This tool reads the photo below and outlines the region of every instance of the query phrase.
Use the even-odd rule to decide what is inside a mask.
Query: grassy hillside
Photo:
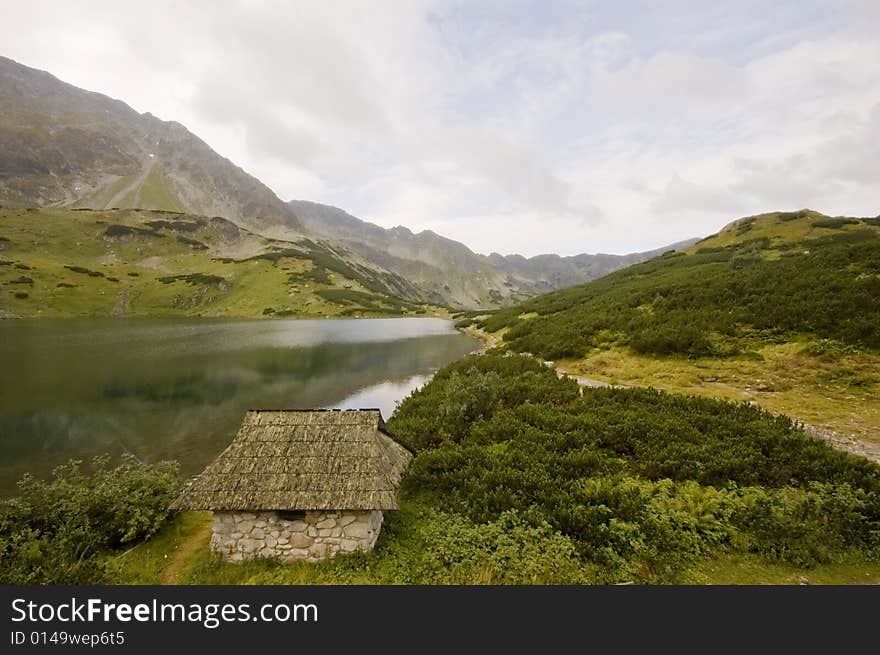
[[[604,345],[627,345],[640,354],[731,355],[741,351],[753,337],[784,341],[797,334],[809,334],[857,347],[880,348],[880,219],[831,219],[809,212],[793,214],[768,214],[739,221],[683,252],[670,254],[608,275],[597,281],[533,299],[511,309],[500,311],[481,323],[484,328],[493,332],[506,327],[505,340],[513,350],[533,353],[550,359],[582,356]]]
[[[28,210],[0,209],[0,313],[10,316],[41,317],[120,315],[287,316],[370,316],[424,313],[427,309],[397,296],[414,293],[408,282],[345,251],[312,240],[286,241],[265,238],[240,228],[227,220],[160,211],[134,210],[97,211],[56,209]]]
[[[860,438],[880,442],[880,257],[880,219],[830,218],[811,211],[766,214],[737,221],[682,253],[674,253],[611,274],[594,282],[546,295],[482,318],[464,320],[503,336],[504,347],[558,361],[565,370],[614,384],[643,385],[736,400],[754,400],[766,407]]]
[[[186,513],[173,520],[154,538],[108,561],[114,580],[128,583],[275,584],[342,583],[594,583],[633,582],[744,583],[787,582],[859,583],[880,581],[880,468],[808,437],[788,419],[776,417],[750,406],[643,390],[600,389],[580,391],[576,384],[528,357],[471,356],[447,367],[402,404],[388,428],[416,454],[403,485],[400,511],[390,513],[375,552],[342,557],[319,565],[254,562],[241,565],[220,563],[209,551],[209,513]]]

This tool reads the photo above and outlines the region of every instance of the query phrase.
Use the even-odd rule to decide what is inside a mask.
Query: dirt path
[[[860,440],[852,436],[847,436],[827,428],[810,425],[794,416],[790,417],[799,422],[806,433],[812,437],[825,440],[833,447],[841,451],[863,457],[876,463],[880,464],[880,445]],[[592,388],[611,387],[624,388],[629,385],[613,385],[607,382],[573,374],[556,365],[552,362],[543,362],[547,365],[552,367],[560,377],[566,376],[575,380],[581,387]],[[483,353],[487,350],[498,345],[501,340],[494,334],[489,334],[479,328],[469,327],[459,330],[464,333],[482,340],[483,346],[475,350],[473,354]]]
[[[557,367],[555,370],[560,377],[566,376],[577,381],[580,386],[592,388],[596,388],[618,386],[623,386],[621,385],[612,385],[606,382],[572,374],[568,373]]]
[[[124,188],[115,194],[108,202],[106,206],[110,208],[120,206],[129,193],[141,187],[152,170],[156,163],[156,159],[151,159],[136,178]]]
[[[212,532],[212,522],[208,521],[191,535],[179,544],[177,548],[169,557],[169,561],[161,576],[161,585],[173,585],[178,583],[178,578],[196,553],[208,546]]]
[[[880,464],[880,445],[860,440],[854,437],[843,435],[832,430],[807,424],[802,424],[806,433],[814,437],[826,440],[835,448],[839,450],[860,456]]]

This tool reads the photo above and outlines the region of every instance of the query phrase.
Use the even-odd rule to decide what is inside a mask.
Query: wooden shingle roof
[[[204,471],[190,482],[172,505],[174,509],[255,511],[260,510],[380,510],[397,508],[396,493],[401,477],[412,455],[386,433],[380,410],[249,410],[234,440]]]

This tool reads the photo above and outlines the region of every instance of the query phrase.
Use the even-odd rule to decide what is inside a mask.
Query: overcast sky
[[[880,201],[880,0],[695,2],[453,1],[271,2],[87,1],[0,0],[0,53],[70,82],[123,100],[138,110],[181,122],[218,151],[270,186],[283,199],[307,199],[335,205],[387,227],[402,224],[416,231],[429,229],[464,242],[478,252],[524,253],[631,252],[710,233],[736,217],[772,210],[810,207],[832,215],[878,215]]]

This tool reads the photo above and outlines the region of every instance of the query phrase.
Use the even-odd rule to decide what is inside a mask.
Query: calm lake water
[[[25,471],[43,474],[72,457],[87,459],[96,454],[132,452],[143,460],[178,459],[185,475],[198,473],[232,438],[247,408],[380,407],[386,420],[400,400],[442,366],[472,351],[478,344],[454,330],[450,321],[428,318],[356,320],[161,320],[73,319],[57,321],[0,321],[0,493],[8,494]]]

